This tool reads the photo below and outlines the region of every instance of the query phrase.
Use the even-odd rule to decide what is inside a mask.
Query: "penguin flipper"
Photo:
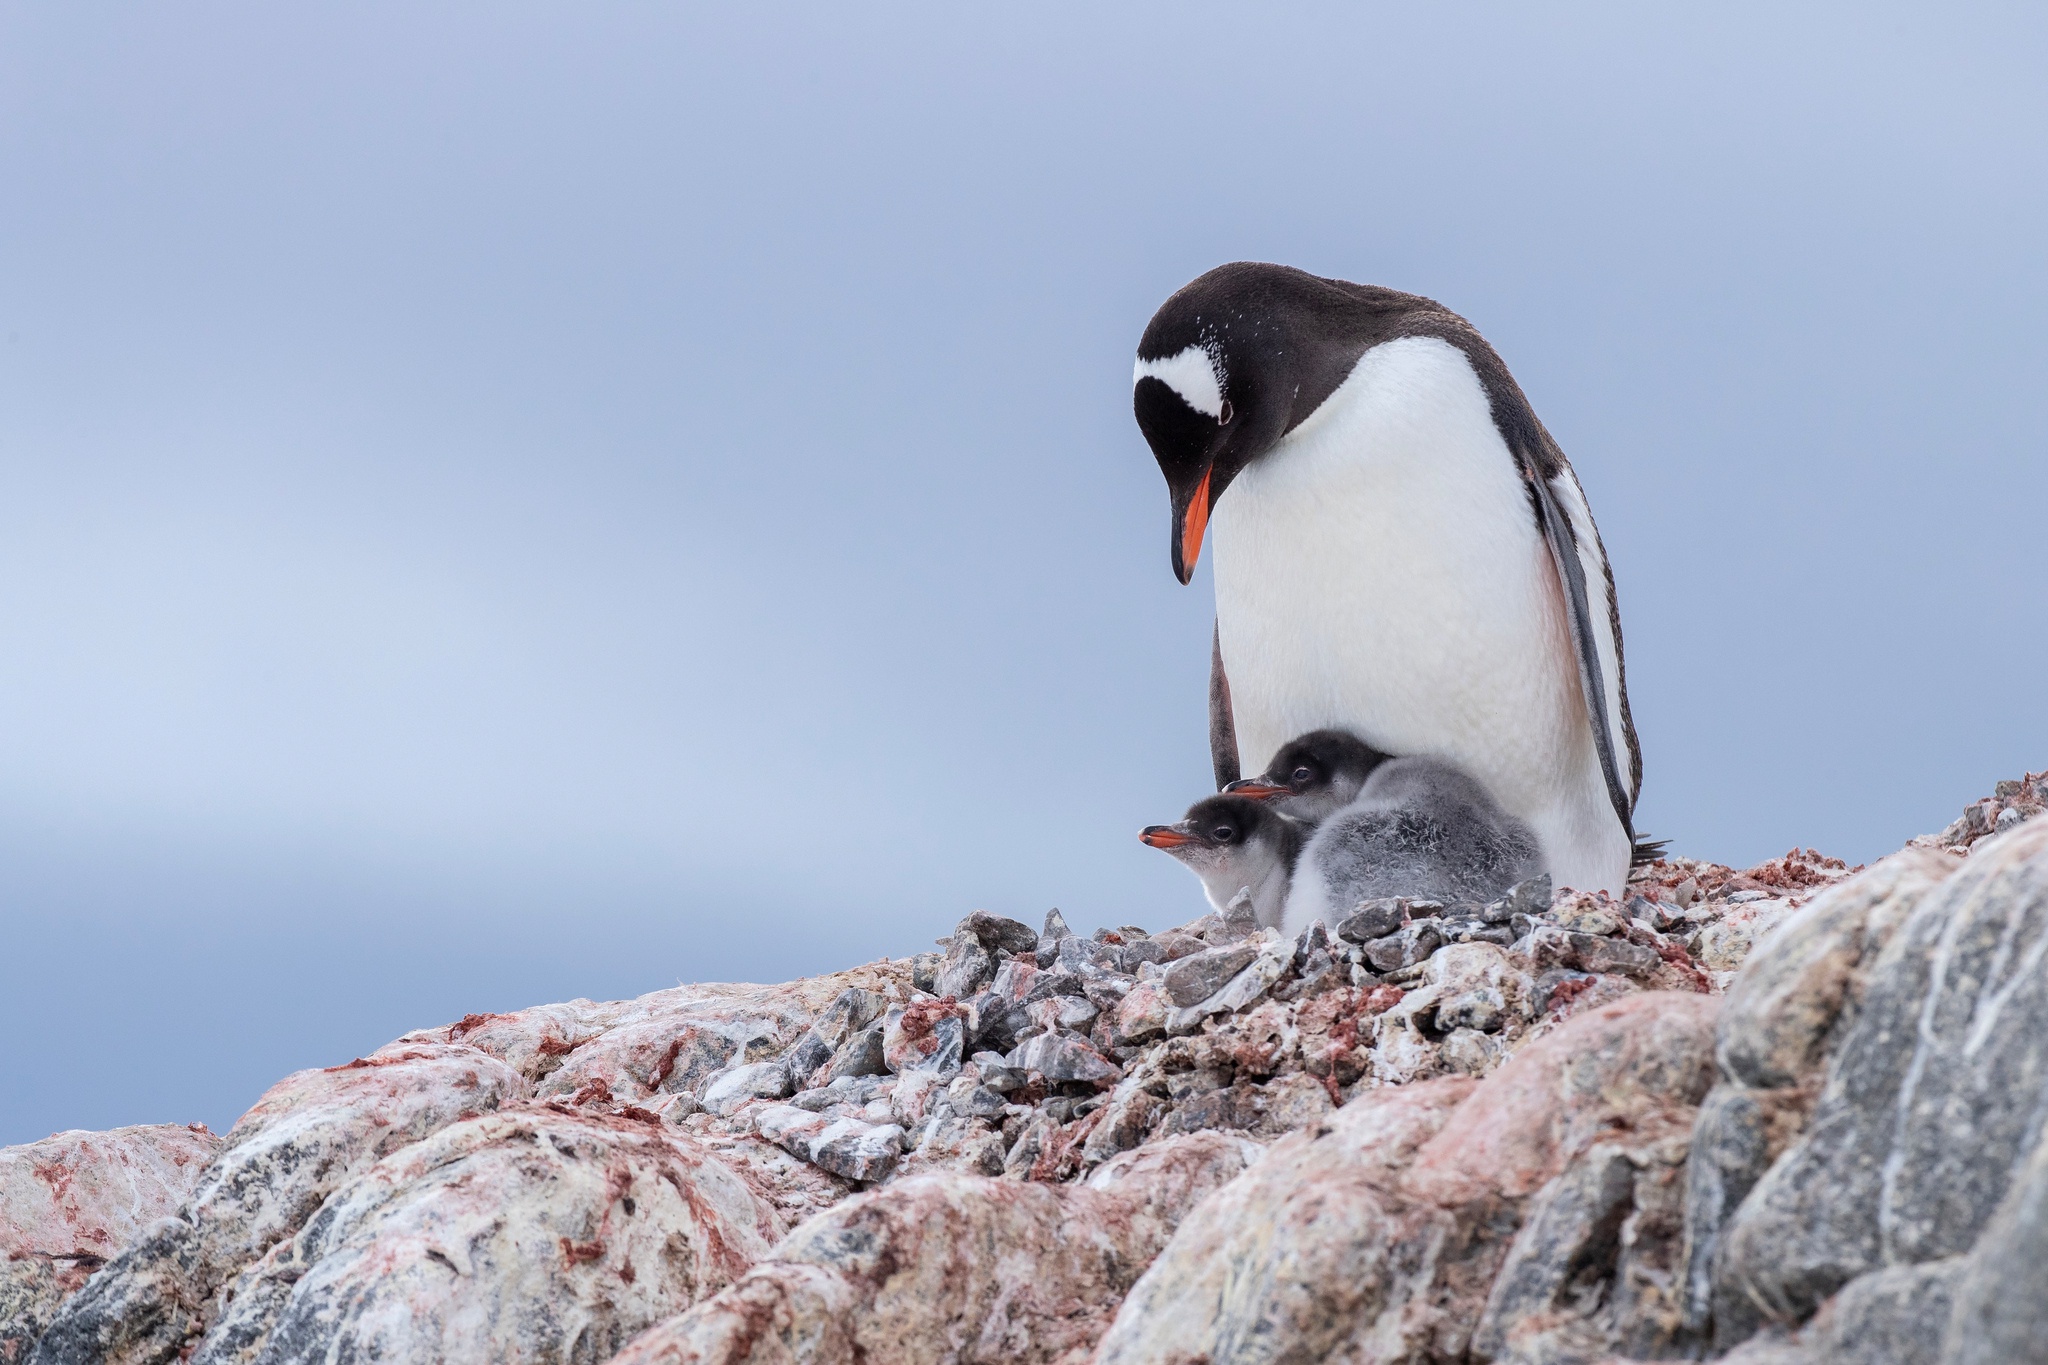
[[[1529,479],[1546,541],[1563,589],[1567,618],[1595,744],[1610,799],[1618,819],[1633,845],[1632,797],[1617,760],[1617,745],[1611,722],[1604,675],[1588,595],[1586,573],[1579,555],[1577,537],[1549,479],[1537,473]],[[1570,478],[1568,471],[1557,477]]]
[[[1240,760],[1234,726],[1229,685],[1220,652],[1220,622],[1212,633],[1212,667],[1209,690],[1209,736],[1213,769],[1218,791],[1241,777]]]

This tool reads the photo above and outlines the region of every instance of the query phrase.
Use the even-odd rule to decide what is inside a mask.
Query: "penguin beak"
[[[1290,788],[1265,783],[1256,779],[1241,779],[1226,786],[1223,790],[1230,794],[1263,801],[1292,794]]]
[[[1173,567],[1179,581],[1184,585],[1190,583],[1200,552],[1204,534],[1211,510],[1211,492],[1213,465],[1207,468],[1187,499],[1176,506],[1172,550]]]
[[[1170,850],[1194,842],[1190,837],[1171,826],[1156,825],[1147,827],[1140,832],[1140,840],[1149,846],[1164,850]]]

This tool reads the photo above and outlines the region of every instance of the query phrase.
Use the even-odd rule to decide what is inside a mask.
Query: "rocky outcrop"
[[[1802,849],[1745,871],[1675,858],[1638,871],[1620,902],[1526,884],[1492,905],[1370,901],[1338,926],[1283,940],[1239,906],[1172,930],[1072,932],[1056,910],[1041,930],[977,911],[931,953],[783,985],[682,987],[626,1002],[556,1004],[414,1032],[369,1057],[281,1081],[222,1141],[183,1129],[66,1136],[0,1154],[10,1258],[0,1283],[0,1361],[101,1362],[492,1359],[704,1363],[1494,1361],[1550,1365],[1715,1356],[1738,1362],[2033,1360],[2047,1329],[2031,1279],[2048,1236],[2048,822],[2029,822],[2044,783],[2030,776],[1948,831],[1863,872]],[[110,1196],[154,1163],[170,1171],[120,1212]]]
[[[222,1143],[202,1126],[157,1125],[124,1128],[106,1132],[65,1132],[36,1143],[0,1150],[0,1361],[20,1360],[45,1331],[60,1304],[82,1287],[107,1258],[133,1244],[150,1225],[176,1212],[189,1198]]]

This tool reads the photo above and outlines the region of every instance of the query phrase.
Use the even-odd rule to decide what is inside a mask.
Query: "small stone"
[[[1175,1005],[1185,1008],[1199,1003],[1215,993],[1253,961],[1259,951],[1253,945],[1239,944],[1233,946],[1217,948],[1180,959],[1169,967],[1163,980],[1166,993]]]
[[[1511,912],[1536,916],[1547,913],[1554,899],[1554,889],[1552,879],[1548,873],[1542,873],[1518,883],[1509,890],[1507,897]]]
[[[1056,907],[1048,911],[1038,941],[1035,960],[1041,968],[1051,967],[1057,959],[1059,942],[1073,933]]]
[[[1407,916],[1407,902],[1400,898],[1382,898],[1361,903],[1354,912],[1337,925],[1337,937],[1349,942],[1363,944],[1384,938],[1399,931]]]
[[[2028,818],[2027,812],[2018,807],[2008,807],[2001,811],[1994,822],[1993,829],[1995,833],[2002,834],[2018,826]]]
[[[1399,932],[1366,945],[1366,957],[1374,969],[1382,973],[1400,970],[1426,960],[1442,943],[1439,920],[1421,919],[1404,926]]]
[[[1159,1036],[1164,1032],[1167,1013],[1171,999],[1163,985],[1146,982],[1139,985],[1127,993],[1115,1009],[1112,1024],[1112,1038],[1118,1046],[1127,1046],[1143,1043]]]
[[[1441,1029],[1467,1029],[1485,1033],[1499,1032],[1505,1020],[1507,1005],[1502,993],[1489,987],[1466,992],[1441,1002],[1437,1012],[1437,1026]]]
[[[931,993],[943,997],[965,999],[979,992],[994,976],[996,965],[990,952],[974,934],[964,927],[955,934],[934,980]]]
[[[991,955],[1000,950],[1019,956],[1034,954],[1041,938],[1020,921],[977,909],[961,920],[956,927],[955,937],[964,932],[973,935]]]
[[[1052,1032],[1036,1035],[1019,1044],[1005,1060],[1007,1065],[1038,1073],[1051,1083],[1086,1082],[1092,1083],[1120,1078],[1122,1070],[1105,1059],[1084,1041],[1072,1034]]]
[[[1259,929],[1256,913],[1248,890],[1241,890],[1226,906],[1222,914],[1222,925],[1212,941],[1230,942],[1249,936]]]
[[[863,1182],[881,1181],[893,1171],[903,1152],[904,1130],[894,1125],[872,1126],[848,1118],[836,1121],[819,1134],[809,1152],[812,1164],[842,1178]]]
[[[1007,1106],[1002,1096],[974,1077],[960,1076],[947,1087],[947,1098],[955,1113],[965,1117],[986,1118],[1000,1115]]]
[[[1092,1165],[1141,1145],[1156,1124],[1164,1105],[1157,1097],[1144,1090],[1137,1090],[1128,1095],[1111,1099],[1107,1111],[1090,1132],[1083,1145],[1083,1160]]]
[[[1689,877],[1679,882],[1672,892],[1672,898],[1681,910],[1689,908],[1699,896],[1699,886],[1695,879]]]
[[[932,994],[935,986],[937,974],[944,961],[943,955],[929,952],[915,955],[911,960],[912,984],[914,989]]]
[[[965,1025],[961,1007],[937,1002],[920,1002],[890,1009],[883,1022],[883,1054],[889,1070],[899,1074],[914,1070],[932,1072],[948,1079],[960,1069],[965,1047]]]
[[[1607,936],[1620,933],[1623,927],[1623,918],[1609,907],[1590,901],[1582,900],[1567,905],[1556,914],[1555,922],[1574,932],[1596,936]]]
[[[1503,1046],[1497,1038],[1472,1028],[1457,1028],[1440,1044],[1439,1055],[1446,1070],[1452,1073],[1476,1076],[1482,1075],[1496,1064],[1503,1054]]]
[[[848,1038],[822,1070],[813,1076],[813,1083],[827,1085],[844,1078],[884,1075],[888,1070],[884,1048],[884,1026],[875,1022]]]
[[[781,1099],[790,1095],[793,1089],[787,1068],[781,1060],[745,1064],[731,1068],[709,1086],[702,1097],[703,1108],[720,1117],[729,1117],[748,1102],[758,1099]]]
[[[1007,1154],[1003,1168],[1003,1177],[1018,1180],[1027,1178],[1047,1143],[1056,1133],[1058,1125],[1043,1114],[1032,1117],[1019,1134]]]

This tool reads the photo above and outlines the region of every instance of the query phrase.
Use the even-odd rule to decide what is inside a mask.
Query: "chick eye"
[[[1305,785],[1313,779],[1315,773],[1308,765],[1295,768],[1291,778],[1292,783],[1296,785]]]
[[[1212,830],[1212,837],[1216,842],[1223,843],[1231,842],[1235,838],[1236,834],[1235,828],[1227,825],[1219,825]]]
[[[1229,425],[1234,415],[1234,410],[1229,400],[1226,398],[1222,400],[1217,419],[1219,425]]]

